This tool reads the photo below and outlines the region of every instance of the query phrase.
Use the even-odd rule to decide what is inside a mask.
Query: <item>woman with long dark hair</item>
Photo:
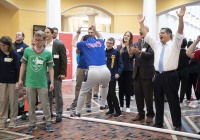
[[[131,92],[130,88],[133,87],[130,85],[134,83],[132,83],[133,65],[133,59],[132,55],[130,55],[129,51],[131,46],[133,46],[133,41],[132,43],[133,37],[132,32],[128,31],[124,34],[121,45],[118,46],[118,51],[119,49],[122,58],[123,64],[124,65],[122,73],[119,79],[118,78],[119,90],[119,98],[121,110],[123,110],[127,112],[130,112],[130,95],[131,97],[130,90]],[[124,106],[124,95],[126,99],[126,109]]]

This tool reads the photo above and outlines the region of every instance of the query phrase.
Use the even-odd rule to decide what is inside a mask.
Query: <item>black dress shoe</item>
[[[56,121],[57,122],[62,122],[62,115],[61,114],[57,114]]]
[[[181,131],[181,127],[175,127],[175,129],[173,130],[177,131]]]
[[[156,123],[152,126],[154,127],[161,128],[163,128],[163,124],[161,124]]]

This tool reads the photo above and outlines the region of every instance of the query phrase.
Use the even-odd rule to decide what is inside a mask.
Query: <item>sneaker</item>
[[[109,111],[104,114],[106,115],[110,115],[114,113],[114,111]]]
[[[4,130],[5,128],[5,124],[0,124],[0,130]]]
[[[126,108],[126,112],[131,112],[130,108]]]
[[[133,96],[135,95],[131,96],[130,100],[133,101],[135,100],[135,96]]]
[[[87,113],[92,112],[91,105],[89,104],[87,105],[86,106],[86,112],[89,112]]]
[[[198,108],[199,104],[200,106],[200,101],[196,100],[192,101],[191,101],[188,106],[188,107],[193,108]]]
[[[26,134],[31,134],[33,130],[37,129],[37,128],[36,124],[35,126],[29,126],[26,130]]]
[[[120,107],[120,110],[126,112],[126,108],[124,107]]]
[[[75,110],[76,106],[73,102],[68,109],[67,107],[67,111]]]
[[[122,116],[121,113],[117,113],[113,114],[113,117],[118,117]]]
[[[57,114],[56,121],[57,122],[62,122],[62,114]]]
[[[22,120],[26,120],[28,116],[25,114],[27,113],[23,114],[22,113],[21,118]]]
[[[80,117],[81,116],[80,113],[74,113],[69,116],[71,117]]]
[[[8,126],[10,128],[15,128],[16,126],[16,124],[14,120],[11,120]]]
[[[98,94],[94,94],[93,97],[93,99],[98,99]]]
[[[54,132],[54,128],[53,128],[52,124],[48,124],[50,125],[46,125],[46,131],[49,132]]]
[[[183,103],[180,103],[180,106],[181,108],[184,107]]]
[[[100,110],[103,110],[108,109],[108,105],[104,105],[106,106],[100,106]]]

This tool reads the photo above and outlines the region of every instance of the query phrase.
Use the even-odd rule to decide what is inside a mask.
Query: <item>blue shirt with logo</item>
[[[86,65],[87,66],[92,66],[90,65],[98,66],[105,65],[106,63],[105,49],[104,40],[102,39],[98,39],[90,37],[91,38],[89,38],[85,41],[78,42],[77,45],[78,50],[80,50],[83,54],[85,59]]]

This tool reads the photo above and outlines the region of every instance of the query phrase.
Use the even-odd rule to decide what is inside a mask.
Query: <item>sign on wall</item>
[[[59,33],[59,38],[64,44],[66,49],[67,61],[67,74],[66,79],[72,79],[72,67],[73,63],[72,54],[72,37],[73,37],[72,33]]]

